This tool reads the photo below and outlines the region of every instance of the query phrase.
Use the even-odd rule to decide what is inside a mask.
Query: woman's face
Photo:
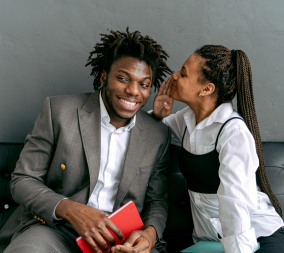
[[[180,71],[176,72],[172,75],[173,79],[171,86],[170,97],[178,101],[183,102],[187,104],[189,103],[191,104],[197,102],[203,87],[198,81],[198,79],[200,76],[200,63],[203,59],[199,55],[194,53],[186,60],[182,67]]]

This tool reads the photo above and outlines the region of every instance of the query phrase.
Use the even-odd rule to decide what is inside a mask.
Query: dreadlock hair
[[[195,51],[195,52],[205,60],[200,62],[201,70],[201,77],[198,81],[202,83],[209,81],[215,84],[215,92],[218,94],[217,105],[218,106],[222,103],[230,102],[234,97],[237,92],[237,108],[238,112],[244,119],[255,140],[257,153],[260,163],[256,173],[258,185],[263,192],[267,194],[271,202],[278,214],[282,217],[282,209],[280,204],[272,190],[267,177],[260,134],[257,119],[254,102],[251,67],[247,56],[242,50],[230,50],[224,46],[214,45],[206,45]]]
[[[124,56],[129,56],[137,59],[140,61],[145,61],[152,71],[152,82],[155,89],[159,88],[166,74],[173,74],[172,70],[167,66],[166,61],[169,56],[157,42],[148,36],[143,37],[139,31],[129,32],[129,27],[127,27],[126,32],[115,31],[111,30],[109,34],[100,34],[102,43],[96,43],[94,51],[90,52],[88,62],[85,66],[91,65],[92,67],[91,75],[95,76],[93,83],[94,89],[97,90],[101,87],[100,78],[104,69],[107,75],[108,74],[113,63],[114,62]]]

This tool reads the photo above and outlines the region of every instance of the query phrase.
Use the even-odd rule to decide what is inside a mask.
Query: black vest
[[[188,189],[191,191],[200,193],[211,194],[216,194],[220,184],[219,171],[220,162],[219,161],[219,154],[216,149],[218,141],[219,136],[222,130],[226,123],[233,119],[240,119],[244,121],[242,118],[237,117],[233,117],[226,121],[222,126],[219,131],[216,139],[215,146],[214,150],[208,153],[201,155],[192,154],[183,148],[183,143],[184,137],[187,127],[185,129],[182,140],[182,146],[179,159],[179,163],[180,169],[186,180]]]

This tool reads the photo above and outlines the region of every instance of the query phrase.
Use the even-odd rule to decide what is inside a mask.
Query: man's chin
[[[121,119],[127,120],[131,120],[132,119],[134,115],[133,115],[130,117],[124,117],[118,114],[116,114],[117,117]]]

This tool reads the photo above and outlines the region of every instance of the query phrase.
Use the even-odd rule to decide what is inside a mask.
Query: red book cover
[[[110,230],[109,230],[114,237],[116,242],[116,244],[121,244],[125,242],[128,238],[130,236],[131,232],[136,230],[140,230],[144,225],[139,214],[137,209],[133,201],[130,201],[124,205],[120,208],[108,216],[111,221],[120,229],[124,236],[124,241],[119,241],[119,240],[115,234]],[[81,249],[83,253],[95,253],[95,252],[87,242],[86,242],[81,236],[76,239],[76,241],[78,245]],[[106,253],[102,248],[98,245],[102,252]]]

